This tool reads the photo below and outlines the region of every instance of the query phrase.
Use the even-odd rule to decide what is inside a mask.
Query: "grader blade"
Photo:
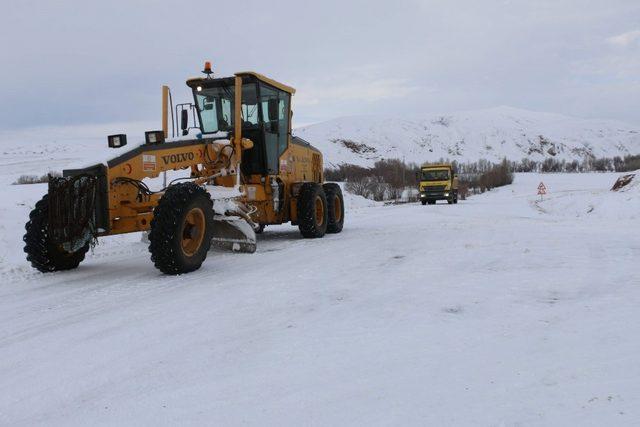
[[[257,240],[255,232],[250,224],[242,218],[232,216],[214,215],[213,228],[212,246],[222,249],[248,253],[254,253],[257,248]]]

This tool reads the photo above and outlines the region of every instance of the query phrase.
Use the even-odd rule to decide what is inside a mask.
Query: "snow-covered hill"
[[[640,154],[640,127],[616,121],[579,119],[555,114],[534,112],[505,107],[431,116],[418,120],[373,116],[344,117],[295,129],[294,133],[315,145],[323,152],[326,167],[345,163],[370,166],[377,160],[385,158],[405,158],[407,162],[437,161],[441,158],[462,161],[476,161],[480,159],[499,161],[504,157],[516,161],[526,158],[539,161],[549,157],[568,160],[581,160],[586,156],[609,157]],[[58,171],[66,167],[78,167],[102,161],[119,153],[107,147],[106,135],[118,133],[128,133],[130,146],[142,142],[145,130],[156,129],[160,126],[155,122],[143,123],[131,122],[96,125],[64,126],[26,129],[15,131],[0,131],[0,156],[3,164],[0,173],[0,182],[12,181],[22,174],[43,174],[49,171]]]
[[[568,160],[581,160],[587,156],[608,157],[640,154],[640,127],[616,121],[579,119],[556,114],[535,112],[507,107],[498,107],[490,109],[431,116],[418,120],[373,116],[344,117],[296,129],[296,134],[314,144],[323,151],[326,165],[331,166],[346,163],[370,166],[377,160],[385,158],[404,158],[408,161],[418,163],[437,160],[441,158],[462,161],[476,161],[482,158],[493,161],[499,161],[504,157],[516,161],[525,158],[538,161],[550,157]]]

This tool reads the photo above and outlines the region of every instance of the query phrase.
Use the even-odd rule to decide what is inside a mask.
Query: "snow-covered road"
[[[513,185],[452,205],[378,205],[350,196],[344,233],[317,240],[303,240],[292,226],[269,227],[260,238],[258,252],[252,255],[212,252],[200,271],[180,277],[162,276],[153,266],[138,235],[105,239],[76,271],[44,275],[31,270],[24,261],[20,239],[26,214],[45,186],[4,186],[0,261],[0,424],[95,425],[176,425],[637,425],[640,421],[640,267],[640,193],[608,193],[617,174],[542,175],[520,174]],[[551,195],[539,203],[534,191],[543,179]]]

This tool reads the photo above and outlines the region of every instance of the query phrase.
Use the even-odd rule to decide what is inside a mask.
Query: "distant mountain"
[[[505,157],[513,161],[525,158],[539,161],[549,157],[567,160],[581,160],[587,157],[609,157],[640,154],[640,127],[617,121],[582,119],[555,114],[535,112],[508,107],[498,107],[489,109],[439,115],[430,115],[423,119],[404,119],[381,116],[363,116],[343,117],[296,129],[294,133],[315,145],[323,152],[326,166],[333,166],[346,163],[367,166],[382,158],[405,158],[407,162],[421,163],[427,161],[435,161],[441,158],[462,161],[476,161],[482,158],[496,162]]]

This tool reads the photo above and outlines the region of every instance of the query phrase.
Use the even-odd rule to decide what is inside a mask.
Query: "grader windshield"
[[[235,117],[233,116],[234,108],[233,109],[235,86],[234,79],[219,79],[207,87],[197,86],[194,91],[197,110],[198,110],[202,131],[204,134],[214,133],[221,131],[228,132],[233,130],[235,122]],[[256,87],[256,83],[245,83],[242,88],[242,112],[243,128],[253,126],[258,126],[260,123]]]

